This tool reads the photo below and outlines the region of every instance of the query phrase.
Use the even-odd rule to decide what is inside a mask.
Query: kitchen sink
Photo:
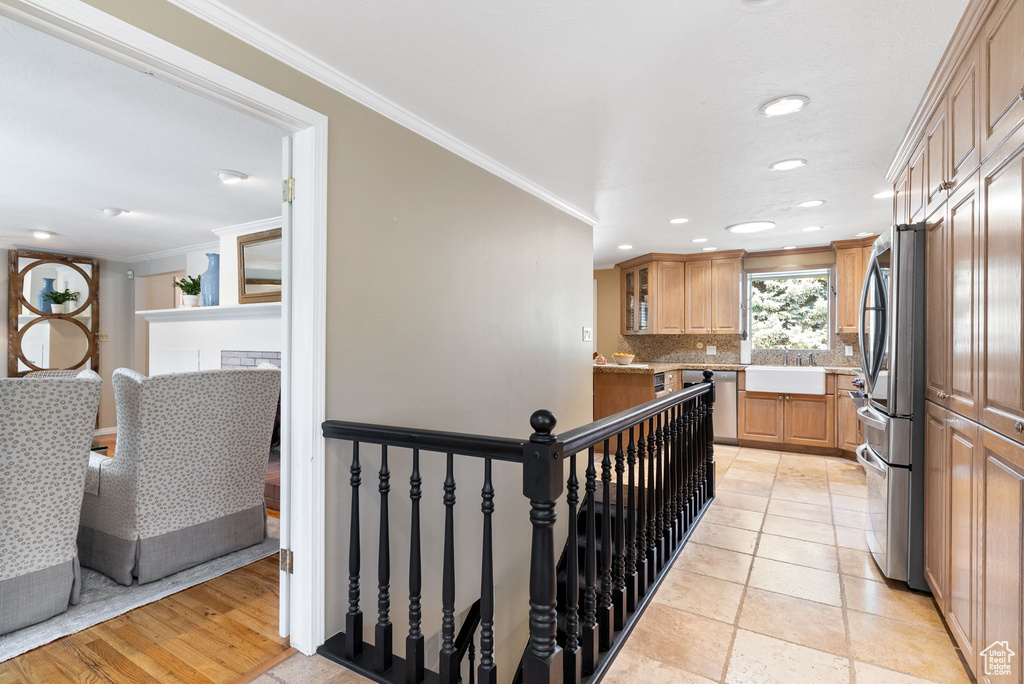
[[[772,392],[786,394],[798,394],[821,395],[825,394],[825,369],[820,367],[768,366],[750,366],[745,369],[746,382],[745,389],[749,392]]]

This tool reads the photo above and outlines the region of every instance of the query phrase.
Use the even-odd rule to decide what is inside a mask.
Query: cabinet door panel
[[[978,438],[978,425],[949,412],[947,416],[947,451],[950,467],[950,512],[949,573],[947,607],[947,621],[954,636],[969,662],[973,662],[975,634],[974,616],[975,596],[974,586],[976,550],[975,537],[976,522],[975,503],[976,486],[974,477],[976,445]]]
[[[930,215],[947,197],[947,189],[945,184],[950,175],[949,166],[946,102],[942,101],[926,128],[925,135],[926,158],[925,163],[925,202],[927,207],[926,215]]]
[[[623,335],[634,334],[636,329],[636,269],[631,269],[622,271],[620,288],[621,294],[621,327]]]
[[[718,259],[711,262],[712,302],[712,332],[719,334],[738,334],[740,330],[740,287],[741,265],[740,259]]]
[[[836,429],[837,433],[836,440],[838,448],[852,452],[863,442],[861,431],[861,424],[857,416],[857,407],[846,391],[841,391],[836,400]]]
[[[685,266],[683,262],[658,262],[658,289],[656,293],[657,319],[657,333],[662,334],[681,334],[684,330],[684,296]]]
[[[701,332],[710,333],[711,329],[711,298],[710,294],[711,282],[711,262],[707,260],[685,261],[685,271],[686,275],[684,316],[686,332],[691,333]]]
[[[980,148],[978,141],[977,109],[978,105],[978,69],[977,50],[973,48],[965,58],[963,65],[954,77],[949,95],[949,106],[950,118],[949,127],[951,180],[955,186],[959,186],[977,167],[980,162]]]
[[[1019,655],[1011,659],[1013,677],[1000,676],[989,678],[980,666],[976,671],[980,681],[1021,681],[1020,656],[1022,652],[1021,617],[1024,574],[1021,519],[1024,514],[1024,448],[982,429],[980,439],[981,453],[980,496],[981,532],[979,562],[980,583],[979,630],[977,645],[982,649],[996,641],[1006,641],[1009,649]]]
[[[636,325],[636,333],[651,334],[656,328],[656,311],[654,307],[654,294],[657,289],[657,269],[655,264],[647,264],[637,268]]]
[[[834,396],[785,395],[785,442],[791,444],[824,447],[835,447]]]
[[[950,300],[948,408],[962,415],[976,418],[978,362],[978,327],[979,314],[977,308],[979,221],[980,216],[976,180],[970,180],[950,199],[948,217],[949,230],[948,255],[948,271],[951,282],[948,289]]]
[[[926,193],[926,171],[925,167],[926,159],[926,148],[923,140],[911,158],[908,180],[908,213],[910,221],[918,220],[924,213]]]
[[[1019,440],[1023,437],[1016,427],[1024,427],[1024,366],[1021,362],[1022,342],[1022,315],[1024,280],[1022,269],[1024,252],[1024,152],[1019,152],[1016,157],[983,179],[982,248],[983,265],[981,294],[982,322],[980,393],[982,424],[1013,439]]]
[[[909,219],[909,166],[902,173],[894,185],[894,224],[900,224],[907,223]]]
[[[989,157],[1024,118],[1024,100],[1020,98],[1024,82],[1024,0],[1004,0],[995,9],[984,27],[979,40],[981,45],[984,74],[982,90],[983,123],[982,132],[982,159]]]
[[[947,612],[948,587],[949,503],[950,469],[947,450],[946,427],[946,411],[936,404],[928,402],[926,414],[925,442],[925,575],[938,606],[943,613]]]
[[[855,333],[858,329],[858,317],[860,297],[866,265],[863,256],[863,248],[845,248],[836,250],[836,271],[837,275],[836,300],[836,333]]]
[[[741,392],[739,394],[738,437],[742,440],[768,441],[777,443],[783,441],[784,427],[783,414],[784,410],[781,395],[762,393]]]
[[[928,225],[926,239],[926,274],[927,279],[926,296],[927,303],[926,310],[926,398],[945,407],[949,390],[948,335],[948,289],[949,277],[947,225],[944,215],[940,213]]]

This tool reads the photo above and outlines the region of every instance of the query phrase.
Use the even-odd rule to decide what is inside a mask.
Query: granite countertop
[[[594,364],[594,372],[606,372],[648,374],[681,370],[701,370],[708,369],[722,371],[745,371],[749,365],[722,363],[718,364],[712,363],[705,364],[689,363],[634,363],[627,366],[622,366],[610,362],[603,366]],[[857,375],[860,369],[855,367],[823,367],[828,374],[843,375]]]

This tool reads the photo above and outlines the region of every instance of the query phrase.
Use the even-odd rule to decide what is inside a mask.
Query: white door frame
[[[282,426],[284,433],[282,455],[282,539],[294,555],[293,575],[281,574],[281,592],[288,592],[288,615],[281,615],[281,635],[291,637],[291,645],[308,655],[325,640],[325,445],[320,426],[325,417],[326,315],[327,117],[298,103],[77,0],[0,0],[0,14],[51,34],[260,119],[293,133],[293,168],[296,190],[292,210],[292,232],[285,245],[286,288],[282,306],[285,349],[282,382]]]

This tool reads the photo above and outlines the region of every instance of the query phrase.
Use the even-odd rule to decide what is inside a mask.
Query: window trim
[[[759,348],[753,346],[753,313],[750,304],[752,297],[752,284],[754,279],[781,279],[785,278],[826,276],[828,311],[826,325],[827,343],[825,348],[813,349],[787,348],[792,351],[805,351],[812,352],[829,351],[835,348],[836,341],[833,332],[834,305],[833,288],[834,267],[824,265],[801,268],[757,269],[745,273],[745,292],[743,308],[743,316],[746,327],[745,337],[750,340],[752,350],[770,351],[784,349],[783,347]]]

